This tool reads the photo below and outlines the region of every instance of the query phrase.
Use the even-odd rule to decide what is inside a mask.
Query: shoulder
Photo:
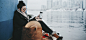
[[[14,12],[14,17],[19,17],[20,15],[20,14],[16,9]]]
[[[15,13],[19,13],[16,9],[14,12],[15,15]]]
[[[14,15],[21,15],[21,13],[19,13],[16,9],[14,12]]]

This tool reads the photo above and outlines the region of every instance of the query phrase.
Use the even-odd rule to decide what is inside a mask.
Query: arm
[[[14,13],[13,22],[14,24],[22,26],[25,26],[28,21],[23,18],[21,18],[21,14],[20,14],[17,12]]]
[[[28,15],[30,16],[28,17],[33,19],[28,20],[31,21],[35,20],[38,21],[42,21],[39,16],[41,15],[39,13],[39,15],[34,17],[34,18],[31,17],[33,16]]]

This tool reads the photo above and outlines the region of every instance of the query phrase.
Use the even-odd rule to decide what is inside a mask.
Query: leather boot
[[[62,40],[64,38],[62,36],[58,36],[56,33],[52,35],[58,39],[56,40]]]
[[[60,37],[56,40],[62,40],[64,38],[62,36],[58,36]]]
[[[56,33],[52,35],[55,36],[53,37],[59,38],[59,37]]]

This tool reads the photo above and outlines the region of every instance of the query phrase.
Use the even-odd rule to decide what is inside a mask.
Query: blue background
[[[0,40],[7,40],[12,37],[13,27],[13,18],[14,12],[17,8],[18,0],[0,0]]]

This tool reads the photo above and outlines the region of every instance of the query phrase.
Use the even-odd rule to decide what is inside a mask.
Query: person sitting
[[[19,1],[18,5],[17,6],[18,9],[14,12],[13,23],[13,40],[22,40],[22,31],[24,26],[28,23],[32,21],[36,21],[39,22],[42,28],[42,30],[43,30],[51,35],[52,35],[57,38],[60,38],[60,36],[59,36],[52,30],[38,17],[40,16],[35,17],[31,19],[30,20],[29,15],[28,17],[26,11],[25,13],[26,9],[26,6],[24,2],[23,1]]]

